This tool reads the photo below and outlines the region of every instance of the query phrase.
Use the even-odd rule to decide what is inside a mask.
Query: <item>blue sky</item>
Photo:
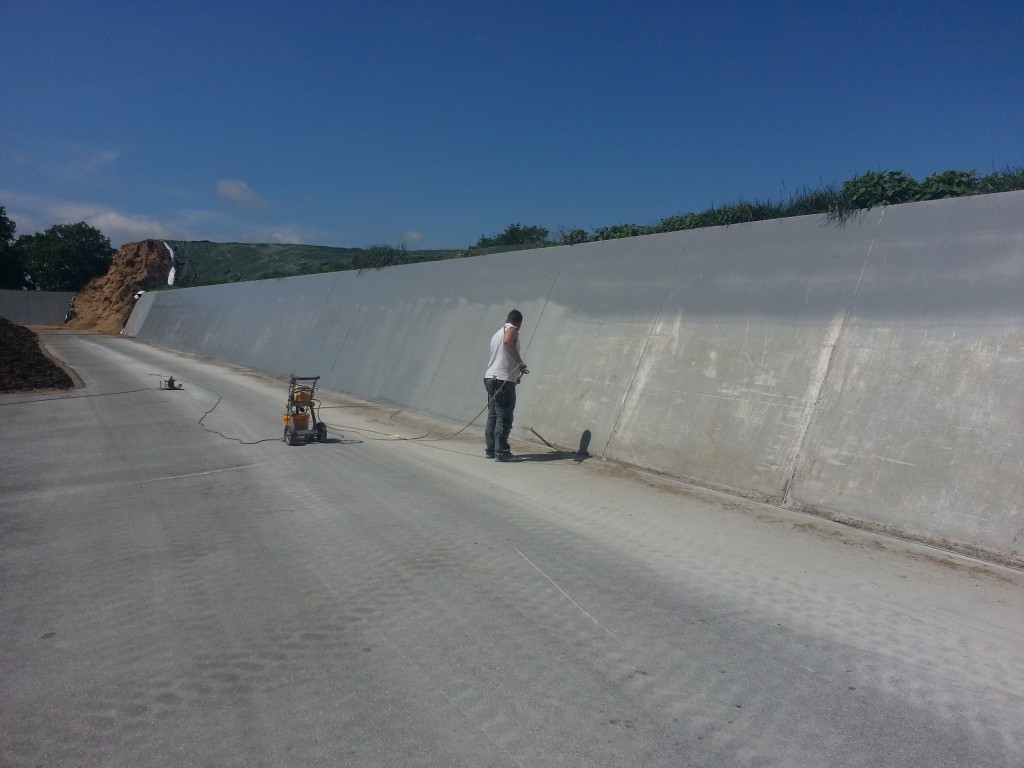
[[[794,191],[842,182],[870,170],[903,170],[918,178],[949,169],[989,171],[1024,166],[1024,2],[1017,0],[862,2],[515,2],[391,2],[347,2],[11,0],[0,5],[0,200],[21,235],[79,220],[97,226],[115,244],[148,238],[365,246],[406,243],[412,249],[465,247],[514,223],[564,229],[654,223],[667,216],[744,200],[788,198]]]

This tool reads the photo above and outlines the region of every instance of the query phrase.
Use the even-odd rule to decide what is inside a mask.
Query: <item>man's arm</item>
[[[505,331],[503,342],[505,349],[515,362],[522,373],[527,373],[527,367],[519,353],[516,343],[519,331],[515,326],[510,326]]]

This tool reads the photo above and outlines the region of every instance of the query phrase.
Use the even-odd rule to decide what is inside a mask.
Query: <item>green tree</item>
[[[7,217],[4,206],[0,206],[0,289],[9,290],[19,290],[27,287],[24,268],[18,251],[14,246],[15,223]]]
[[[601,227],[594,230],[592,238],[595,241],[609,240],[629,237],[633,237],[651,234],[652,230],[648,227],[627,223],[606,227]]]
[[[510,225],[501,233],[492,237],[482,236],[474,247],[479,248],[498,246],[521,245],[536,245],[546,242],[549,232],[546,228],[535,226],[525,226],[518,223]]]
[[[558,237],[558,243],[562,245],[575,245],[588,242],[590,238],[586,230],[575,228],[560,233]]]
[[[686,213],[663,218],[655,230],[658,232],[669,232],[699,228],[707,225],[702,216],[696,213]]]
[[[14,222],[8,218],[4,206],[0,206],[0,246],[8,246],[13,242],[16,226]]]
[[[92,278],[106,274],[115,252],[108,239],[98,230],[83,222],[73,224],[54,225],[42,233],[21,236],[14,245],[20,254],[31,287],[38,290],[53,291],[80,291]]]

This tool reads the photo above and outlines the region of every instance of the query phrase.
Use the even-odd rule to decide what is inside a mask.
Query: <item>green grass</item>
[[[174,249],[179,267],[175,286],[194,286],[275,278],[335,271],[377,269],[395,265],[590,242],[716,226],[724,226],[805,215],[821,215],[829,225],[841,226],[856,212],[886,205],[952,197],[1024,190],[1024,168],[1009,167],[980,177],[976,171],[946,171],[932,175],[919,182],[902,171],[870,171],[841,185],[798,190],[786,201],[740,201],[699,212],[676,214],[649,226],[624,223],[588,231],[577,229],[564,230],[552,238],[522,243],[498,244],[508,236],[526,233],[534,238],[547,238],[547,229],[513,224],[501,236],[481,237],[477,244],[461,250],[433,250],[411,251],[380,244],[365,248],[343,248],[303,245],[220,243],[205,241],[166,241]]]

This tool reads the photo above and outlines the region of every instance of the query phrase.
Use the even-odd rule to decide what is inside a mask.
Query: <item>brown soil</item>
[[[140,290],[154,289],[165,285],[172,265],[170,252],[161,240],[149,240],[125,244],[115,256],[107,275],[92,279],[74,299],[74,317],[64,327],[71,329],[116,334],[121,331],[131,312],[134,302],[134,295]]]
[[[165,286],[172,265],[170,252],[162,241],[147,240],[124,245],[115,256],[106,275],[92,280],[74,298],[74,317],[62,327],[70,329],[115,334],[120,332],[131,313],[136,292]],[[0,392],[53,388],[70,388],[74,386],[71,377],[43,353],[35,332],[0,317]]]
[[[51,388],[68,389],[74,386],[70,376],[42,352],[37,336],[34,332],[23,326],[17,325],[0,317],[0,392],[20,391]]]

